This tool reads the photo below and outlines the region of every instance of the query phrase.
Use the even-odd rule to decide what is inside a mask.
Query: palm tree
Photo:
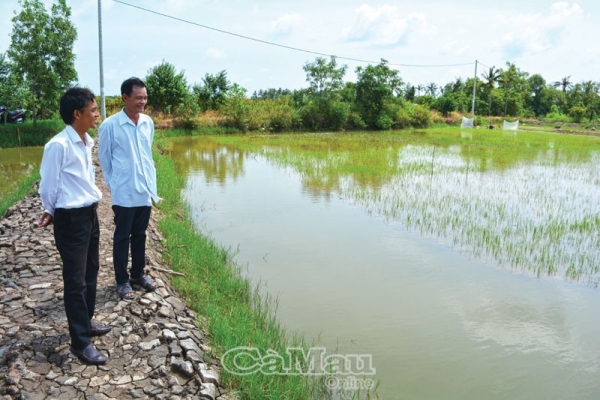
[[[464,84],[461,78],[459,76],[452,84],[452,91],[453,93],[457,93],[462,90]]]
[[[502,69],[497,69],[493,66],[494,67],[490,67],[488,71],[483,73],[482,76],[486,81],[486,86],[488,87],[489,93],[488,115],[492,114],[491,113],[492,97],[492,92],[494,88],[496,83],[500,78],[502,74]]]
[[[426,88],[423,85],[419,84],[416,86],[417,94],[419,97],[421,92],[422,91]]]
[[[504,116],[506,116],[508,104],[509,94],[518,76],[518,72],[514,63],[507,62],[507,70],[502,72],[499,79],[499,82],[502,86],[504,90],[505,99]]]
[[[430,82],[426,87],[428,93],[434,97],[437,91],[438,87],[436,83]]]
[[[553,83],[553,85],[555,88],[562,87],[563,94],[564,93],[566,93],[566,90],[572,86],[572,82],[570,81],[571,75],[564,77],[560,80]]]

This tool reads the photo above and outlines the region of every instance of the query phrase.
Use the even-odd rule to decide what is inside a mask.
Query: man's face
[[[145,87],[134,86],[132,92],[131,96],[126,95],[128,94],[123,94],[122,98],[124,102],[125,106],[125,110],[130,114],[135,114],[140,113],[144,111],[147,100],[147,91]]]
[[[91,100],[82,110],[77,110],[75,115],[77,119],[79,124],[87,130],[95,128],[97,124],[97,120],[99,117],[99,113],[97,105],[95,100]]]

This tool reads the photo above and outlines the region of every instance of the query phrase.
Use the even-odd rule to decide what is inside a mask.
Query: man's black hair
[[[65,124],[70,125],[73,123],[74,117],[73,115],[75,110],[82,110],[91,102],[95,101],[95,96],[93,92],[86,88],[76,87],[72,87],[63,94],[60,99],[60,103],[59,112],[62,119]]]
[[[133,88],[134,86],[142,88],[145,88],[146,86],[142,80],[136,77],[131,77],[123,82],[121,86],[121,95],[125,94],[130,97],[133,92]]]

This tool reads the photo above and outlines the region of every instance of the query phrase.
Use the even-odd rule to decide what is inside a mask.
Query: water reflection
[[[220,144],[211,140],[201,140],[185,137],[176,139],[171,142],[171,154],[177,154],[177,172],[183,175],[187,175],[191,172],[201,172],[208,182],[216,182],[223,184],[229,179],[237,180],[244,173],[244,165],[245,151]]]
[[[553,275],[596,284],[600,278],[600,204],[597,200],[599,193],[600,171],[595,167],[600,160],[600,151],[556,145],[556,141],[550,134],[545,141],[516,143],[519,152],[514,152],[512,140],[501,142],[505,147],[496,148],[493,141],[486,147],[472,142],[472,135],[466,142],[435,144],[417,132],[411,143],[384,136],[355,141],[325,136],[315,138],[311,145],[277,144],[268,138],[261,141],[254,138],[243,148],[218,143],[208,138],[203,139],[185,138],[173,142],[173,154],[177,154],[179,171],[184,174],[201,171],[206,180],[224,184],[229,179],[235,180],[244,174],[244,160],[261,155],[280,168],[295,171],[300,174],[304,192],[315,198],[339,197],[362,208],[369,214],[418,232],[424,236],[437,237],[480,258],[495,260],[499,264],[538,276]]]
[[[247,147],[224,145],[203,154],[224,157],[242,156],[237,172],[216,180],[212,161],[197,157],[201,162],[190,168],[184,193],[198,227],[223,245],[239,250],[235,258],[255,283],[261,282],[265,291],[278,296],[278,317],[287,328],[306,334],[308,339],[342,354],[373,354],[373,365],[382,384],[378,393],[384,399],[413,398],[596,398],[600,393],[597,377],[600,344],[598,334],[600,296],[591,288],[554,279],[539,280],[506,271],[472,256],[473,250],[453,251],[464,244],[450,242],[447,238],[467,239],[470,225],[490,230],[497,226],[509,236],[525,230],[519,227],[543,225],[549,215],[574,216],[596,212],[593,193],[599,179],[592,170],[598,160],[591,154],[581,156],[591,162],[555,164],[553,159],[577,159],[548,145],[532,145],[528,164],[477,154],[476,144],[375,144],[369,160],[357,153],[362,146],[343,147],[340,143],[321,144],[320,151],[257,142]],[[565,189],[565,194],[554,196],[555,186]],[[328,177],[312,177],[312,170]],[[383,173],[373,178],[373,168]],[[484,246],[480,259],[488,257]]]
[[[545,143],[521,143],[523,150],[517,153],[488,148],[478,149],[468,143],[438,145],[426,144],[399,144],[333,151],[316,148],[262,146],[260,152],[272,162],[283,167],[291,167],[300,172],[304,185],[330,193],[360,206],[370,214],[419,232],[423,236],[437,237],[454,246],[467,250],[477,257],[492,259],[501,264],[537,275],[555,275],[596,284],[600,278],[600,250],[596,244],[600,239],[600,205],[597,201],[600,173],[595,166],[600,159],[600,152],[587,149],[577,151],[569,148],[559,150],[551,138]]]
[[[22,148],[12,148],[4,149],[0,148],[0,196],[3,196],[16,188],[25,178],[39,170],[39,166],[41,162],[43,147],[26,147]]]

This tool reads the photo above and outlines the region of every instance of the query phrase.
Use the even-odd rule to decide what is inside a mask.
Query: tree
[[[22,108],[26,102],[30,97],[27,92],[26,88],[19,84],[15,75],[12,71],[12,66],[4,54],[0,53],[0,105],[6,106],[10,110],[20,108]]]
[[[564,94],[565,92],[566,94],[567,89],[571,87],[572,83],[570,80],[571,76],[570,75],[565,77],[564,77],[560,80],[553,83],[553,86],[556,88],[561,87]]]
[[[32,112],[32,117],[35,125],[38,117],[49,118],[58,108],[58,102],[61,94],[78,79],[74,64],[75,56],[73,52],[74,43],[77,37],[76,29],[70,21],[71,10],[67,5],[65,0],[59,0],[52,5],[50,16],[40,0],[18,0],[23,10],[12,18],[13,26],[11,37],[11,43],[7,53],[12,62],[12,68],[19,84],[23,84],[30,92],[31,98],[29,106]]]
[[[496,83],[500,78],[502,73],[502,69],[497,69],[493,66],[494,67],[490,67],[488,71],[483,73],[482,76],[486,81],[485,84],[489,92],[488,103],[488,115],[491,115],[492,97],[492,93]]]
[[[175,111],[181,104],[185,104],[187,99],[190,95],[187,82],[183,71],[177,74],[173,65],[163,60],[162,63],[150,69],[145,79],[145,83],[148,91],[148,104],[156,111],[170,114]]]
[[[514,88],[518,86],[522,77],[522,75],[514,63],[507,62],[506,64],[508,68],[502,72],[499,81],[501,86],[504,91],[504,95],[505,105],[503,115],[506,116],[508,111],[508,104],[511,93]]]
[[[432,82],[427,85],[426,85],[425,89],[427,90],[428,94],[432,96],[433,98],[436,95],[438,88],[437,84],[433,82]]]
[[[393,123],[393,115],[394,111],[390,108],[397,96],[401,95],[403,83],[398,71],[390,69],[386,60],[381,59],[381,63],[375,66],[369,65],[366,67],[357,67],[356,97],[355,104],[362,120],[368,128],[385,129],[389,129]]]
[[[325,58],[317,57],[313,63],[307,62],[303,68],[306,73],[306,79],[309,84],[307,102],[302,107],[300,112],[304,125],[314,130],[325,129],[330,129],[339,130],[344,126],[349,115],[349,107],[348,103],[340,102],[342,88],[344,84],[343,79],[347,68],[346,64],[338,67],[335,57],[331,56],[329,63]]]
[[[551,104],[547,101],[546,89],[547,85],[545,80],[542,76],[538,74],[533,74],[528,80],[529,87],[532,94],[532,98],[527,107],[532,111],[535,116],[542,116],[548,113],[550,109]]]
[[[415,86],[414,86],[409,83],[406,86],[404,96],[405,100],[412,102],[414,101],[416,93],[416,89]]]
[[[225,103],[229,92],[233,87],[227,79],[227,74],[225,70],[221,70],[218,74],[214,75],[206,74],[203,80],[204,85],[198,84],[194,85],[192,90],[197,99],[199,105],[202,110],[216,110]]]
[[[325,58],[317,57],[315,61],[311,63],[306,63],[303,68],[306,73],[306,79],[309,84],[309,91],[322,99],[340,90],[343,86],[343,78],[347,69],[347,65],[337,66],[336,58],[333,55],[328,63]]]
[[[421,95],[421,91],[422,91],[426,88],[421,84],[419,84],[416,86],[417,96],[420,96]]]

